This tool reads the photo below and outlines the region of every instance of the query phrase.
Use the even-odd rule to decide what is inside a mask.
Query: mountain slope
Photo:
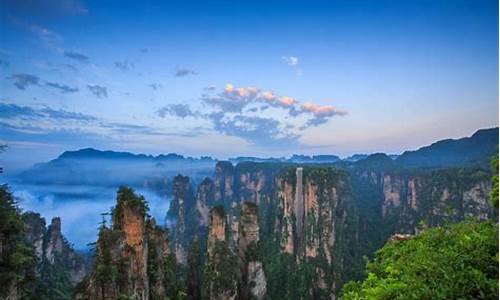
[[[498,126],[497,128],[483,129],[479,130],[470,137],[458,139],[448,139],[439,141],[415,151],[406,151],[395,160],[397,164],[407,167],[437,167],[458,166],[479,165],[484,166],[489,164],[489,158],[498,152],[499,132]]]

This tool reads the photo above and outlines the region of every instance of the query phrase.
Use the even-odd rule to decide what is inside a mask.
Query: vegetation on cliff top
[[[479,222],[470,220],[461,223],[430,229],[406,241],[393,241],[388,243],[376,253],[375,259],[367,264],[367,279],[361,282],[350,282],[343,287],[343,299],[347,300],[362,299],[498,299],[498,226],[490,222]]]

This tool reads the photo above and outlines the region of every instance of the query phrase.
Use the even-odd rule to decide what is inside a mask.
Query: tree
[[[200,267],[201,262],[200,257],[200,247],[198,239],[197,240],[196,236],[192,243],[188,256],[188,262],[187,285],[187,293],[188,299],[193,300],[197,300],[201,299],[200,281],[201,265]]]
[[[376,253],[375,259],[367,264],[367,278],[360,282],[350,282],[343,287],[342,299],[346,300],[361,299],[498,299],[498,226],[491,222],[480,222],[471,220],[456,224],[427,230],[423,233],[405,241],[392,241],[388,243]]]
[[[490,196],[490,197],[492,204],[495,208],[499,208],[499,156],[497,155],[492,158],[491,163],[492,168],[493,172],[492,181],[492,190]]]
[[[0,298],[4,299],[8,299],[13,296],[13,298],[30,298],[30,285],[34,284],[36,278],[34,272],[37,260],[34,250],[26,241],[24,235],[24,222],[13,197],[6,185],[0,185],[0,288]]]

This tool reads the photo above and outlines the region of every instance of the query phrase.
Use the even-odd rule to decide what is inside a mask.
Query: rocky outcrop
[[[231,162],[227,161],[220,161],[216,163],[214,179],[215,191],[215,202],[219,204],[223,204],[225,208],[231,207],[233,200],[234,192],[233,188],[234,180],[234,168]]]
[[[357,226],[353,200],[347,176],[344,172],[330,168],[311,167],[291,169],[281,177],[279,182],[280,186],[279,193],[283,215],[281,222],[281,244],[283,253],[294,256],[298,265],[307,265],[314,270],[314,279],[307,283],[310,296],[319,295],[334,297],[338,291],[336,287],[342,285],[344,270],[349,267],[344,262],[353,260],[351,254],[345,250],[346,245],[357,244]]]
[[[154,219],[148,219],[146,222],[146,230],[147,246],[148,250],[147,255],[147,274],[149,282],[149,293],[150,299],[164,299],[167,293],[166,288],[166,277],[165,279],[167,260],[170,254],[170,251],[168,242],[168,238],[166,230],[157,225]]]
[[[156,299],[164,298],[168,284],[164,278],[166,262],[169,254],[167,235],[164,229],[157,226],[154,220],[146,217],[147,211],[147,205],[144,198],[135,194],[132,189],[123,187],[118,192],[116,207],[112,211],[112,225],[108,228],[104,222],[99,230],[99,236],[96,246],[96,257],[92,271],[80,285],[75,295],[75,299],[116,299],[120,297],[126,297],[139,300]]]
[[[34,247],[39,263],[37,268],[42,280],[47,281],[49,279],[43,277],[48,274],[47,268],[60,270],[63,273],[68,274],[68,279],[71,285],[74,285],[83,279],[87,272],[85,260],[83,256],[75,251],[63,235],[61,229],[61,219],[58,217],[53,218],[47,229],[45,226],[45,219],[41,217],[38,213],[28,212],[23,215],[23,219],[25,224],[25,231],[27,240]]]
[[[239,224],[239,233],[238,248],[240,263],[241,274],[240,285],[240,293],[239,295],[241,299],[265,299],[267,288],[267,283],[262,261],[261,256],[258,216],[257,207],[255,203],[244,203],[241,214],[241,218]]]
[[[177,175],[173,181],[173,196],[167,216],[167,221],[175,225],[172,231],[172,239],[174,251],[177,262],[185,265],[187,261],[187,250],[197,232],[198,228],[202,222],[202,219],[197,206],[199,205],[202,212],[207,202],[202,202],[204,196],[200,195],[200,203],[197,203],[189,177],[180,175]],[[207,194],[206,198],[210,197]]]
[[[210,208],[212,207],[215,200],[215,186],[213,182],[210,178],[205,178],[198,187],[196,195],[196,208],[199,218],[199,222],[200,226],[208,227],[209,221],[209,216]]]
[[[236,255],[230,247],[227,236],[226,227],[226,220],[223,206],[216,206],[211,210],[207,244],[207,260],[204,273],[204,299],[219,300],[225,300],[236,299],[237,295],[237,287],[239,275],[238,260]]]
[[[416,234],[424,228],[443,225],[452,222],[458,222],[468,217],[473,217],[483,220],[491,218],[496,218],[495,213],[489,202],[489,192],[491,188],[490,174],[480,169],[453,169],[412,170],[355,170],[351,171],[354,192],[360,214],[360,224],[361,246],[364,255],[370,255],[384,244],[394,233],[409,234]]]

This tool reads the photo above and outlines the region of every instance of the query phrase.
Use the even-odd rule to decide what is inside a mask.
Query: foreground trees
[[[377,252],[374,260],[367,264],[367,278],[361,282],[351,282],[344,286],[342,299],[491,299],[498,299],[498,225],[491,222],[466,221],[461,223],[428,230],[406,241],[391,241]]]

